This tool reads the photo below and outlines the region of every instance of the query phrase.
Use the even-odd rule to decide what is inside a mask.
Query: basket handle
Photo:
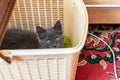
[[[1,46],[2,40],[3,38],[6,30],[9,19],[15,4],[16,0],[0,0],[0,44]]]
[[[11,56],[10,58],[11,55],[12,54],[4,50],[0,50],[0,57],[5,61],[10,64],[12,60]]]
[[[4,35],[6,31],[7,25],[10,18],[10,16],[14,7],[16,0],[0,0],[0,45],[1,45]],[[1,53],[1,49],[0,51],[0,57],[8,63],[11,63],[10,58],[6,56],[3,56],[5,55]]]

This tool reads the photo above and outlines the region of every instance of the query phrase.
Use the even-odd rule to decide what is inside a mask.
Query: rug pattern
[[[113,58],[112,58],[113,56],[110,50],[103,42],[88,34],[85,44],[83,48],[80,53],[79,58],[78,68],[77,69],[76,80],[115,80],[114,76],[113,65]],[[90,24],[89,27],[89,32],[90,32],[97,36],[101,38],[105,41],[107,42],[114,52],[116,57],[117,69],[118,76],[120,76],[120,25],[118,24]]]

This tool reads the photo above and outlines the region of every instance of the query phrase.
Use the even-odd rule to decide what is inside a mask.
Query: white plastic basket
[[[88,26],[88,18],[85,6],[82,0],[17,0],[15,7],[9,22],[9,27],[12,28],[20,28],[22,29],[35,31],[35,27],[36,25],[40,25],[46,28],[49,26],[53,26],[56,21],[59,20],[61,21],[64,31],[64,35],[67,36],[69,36],[72,40],[73,46],[75,47],[69,48],[64,48],[46,49],[34,49],[14,50],[7,50],[5,51],[10,52],[13,60],[11,64],[7,64],[6,62],[2,61],[0,61],[0,80],[74,80],[75,78],[76,71],[79,54],[79,52],[82,48],[84,44],[86,38]]]

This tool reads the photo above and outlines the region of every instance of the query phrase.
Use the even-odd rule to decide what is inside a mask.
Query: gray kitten
[[[63,34],[62,27],[60,21],[57,21],[55,25],[54,26],[54,27],[46,29],[41,28],[43,27],[37,26],[36,29],[37,32],[36,33],[27,31],[25,31],[18,29],[8,29],[3,40],[3,42],[0,48],[1,49],[29,49],[44,48],[56,48],[63,47]]]

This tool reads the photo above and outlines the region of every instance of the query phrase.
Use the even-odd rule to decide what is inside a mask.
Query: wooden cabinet
[[[87,4],[120,4],[120,0],[82,0]]]
[[[103,7],[105,8],[101,7],[103,8],[99,7],[100,8],[96,7],[98,8],[94,7],[91,7],[93,8],[89,7],[87,8],[88,12],[89,19],[89,23],[93,24],[94,23],[98,23],[102,24],[107,23],[109,24],[120,23],[120,5],[120,0],[84,0],[85,4],[88,5],[100,5],[101,6],[102,5],[107,6],[105,5],[109,5],[109,6],[109,8],[107,8]],[[113,7],[115,8],[111,7],[110,6],[112,5],[116,6],[117,4],[119,7]]]

